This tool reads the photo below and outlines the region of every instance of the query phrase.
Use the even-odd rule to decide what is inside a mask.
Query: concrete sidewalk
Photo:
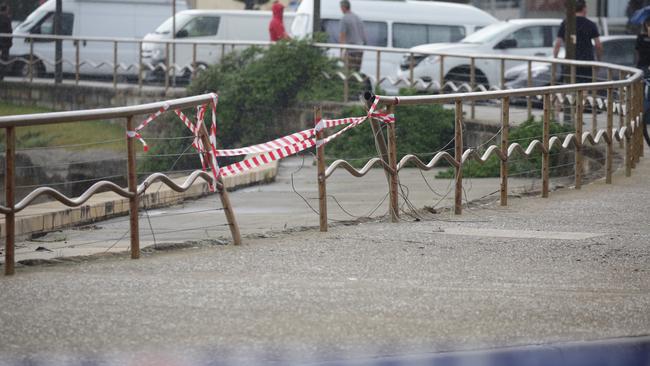
[[[472,205],[462,216],[422,214],[418,221],[408,217],[396,224],[380,221],[334,226],[325,234],[313,229],[248,238],[241,247],[193,243],[184,250],[168,252],[152,251],[136,262],[123,255],[64,265],[19,268],[16,277],[0,279],[0,324],[0,358],[8,365],[13,360],[87,362],[98,364],[229,364],[281,364],[376,358],[392,360],[433,353],[531,345],[545,345],[650,335],[650,227],[646,219],[650,216],[650,165],[642,161],[629,179],[616,174],[614,186],[598,181],[579,190],[566,189],[553,192],[550,198],[511,198],[508,208],[496,204]]]

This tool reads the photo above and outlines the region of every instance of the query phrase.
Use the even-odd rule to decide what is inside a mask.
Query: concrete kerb
[[[115,217],[129,215],[129,200],[121,197],[112,192],[104,192],[94,196],[82,206],[72,208],[64,206],[60,203],[55,201],[32,205],[19,213],[16,218],[16,237],[21,238],[74,226],[87,224]],[[162,183],[156,183],[150,186],[140,200],[140,206],[147,209],[164,207],[178,204],[186,200],[196,199],[207,196],[211,193],[206,181],[198,180],[184,193],[176,192]],[[278,170],[278,161],[252,169],[243,174],[223,178],[224,184],[229,191],[238,189],[253,185],[266,183],[274,181]],[[0,242],[4,243],[5,219],[0,217]],[[172,179],[178,184],[183,183],[187,176]]]

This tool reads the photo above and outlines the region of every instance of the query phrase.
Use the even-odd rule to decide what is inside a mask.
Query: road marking
[[[569,232],[535,231],[517,230],[486,229],[464,228],[459,227],[457,228],[445,228],[443,233],[453,235],[474,236],[489,237],[512,238],[540,239],[563,240],[583,240],[601,236],[605,234],[599,233]]]

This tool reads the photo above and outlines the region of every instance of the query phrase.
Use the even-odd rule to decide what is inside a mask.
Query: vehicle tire
[[[13,69],[13,75],[25,78],[29,78],[30,72],[29,63],[24,61],[15,61]],[[33,77],[42,77],[45,73],[45,68],[41,61],[37,59],[34,59],[34,64],[32,72],[33,72]]]
[[[465,65],[454,68],[447,73],[445,77],[445,84],[450,81],[454,83],[458,87],[464,83],[470,83],[470,66]],[[484,73],[480,69],[476,68],[475,71],[475,78],[476,86],[482,85],[487,88],[489,88],[488,80]],[[450,86],[445,86],[442,90],[446,93],[451,93],[455,91]]]
[[[192,71],[189,67],[184,69],[183,70],[182,74],[179,79],[179,81],[181,81],[187,84],[189,84],[196,78],[206,70],[208,66],[204,63],[197,63],[197,68],[195,73],[193,77],[192,72]]]

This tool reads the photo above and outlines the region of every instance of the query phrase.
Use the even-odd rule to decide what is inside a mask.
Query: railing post
[[[475,90],[476,86],[476,75],[475,58],[471,56],[470,61],[470,92],[476,91]],[[472,120],[476,119],[475,118],[475,101],[472,99],[470,104],[471,108],[470,115]]]
[[[34,72],[34,41],[32,38],[29,43],[30,43],[30,47],[29,64],[29,80],[31,84],[33,82]]]
[[[532,87],[532,61],[529,60],[527,66],[527,87]],[[532,117],[532,98],[529,94],[526,98],[527,108],[527,117],[529,121]]]
[[[317,175],[319,198],[319,216],[320,232],[328,232],[327,203],[327,192],[326,187],[325,166],[324,145],[319,145],[316,150],[317,154]],[[320,106],[314,108],[314,125],[317,127],[322,118],[322,109]],[[321,129],[316,131],[316,135],[315,137],[317,142],[323,140],[323,129]]]
[[[13,212],[15,201],[15,149],[16,137],[15,126],[5,128],[6,138],[5,154],[6,159],[5,166],[5,204],[12,212],[5,214],[5,225],[6,229],[5,238],[5,275],[9,276],[15,274],[15,213]]]
[[[551,62],[551,73],[550,86],[554,86],[556,85],[557,73],[557,65],[555,62]]]
[[[445,79],[444,68],[444,61],[445,57],[444,55],[440,55],[440,66],[439,70],[440,84],[439,92],[440,94],[444,94]]]
[[[582,145],[583,121],[584,97],[583,90],[578,90],[576,98],[576,109],[575,132],[575,189],[581,189],[582,183],[583,166]]]
[[[233,240],[233,245],[240,245],[242,241],[239,228],[229,197],[227,190],[223,182],[223,178],[220,174],[214,183],[214,185],[218,192]],[[217,172],[218,168],[210,156],[207,151],[211,145],[206,125],[202,124],[199,131],[199,137],[204,147],[206,147],[203,153],[204,161],[208,161],[210,168],[213,172]]]
[[[197,67],[197,61],[196,63],[197,57],[197,45],[198,44],[194,43],[192,45],[192,72],[191,74],[192,80],[196,77]]]
[[[164,72],[165,76],[165,95],[167,95],[169,90],[170,84],[169,70],[170,66],[170,56],[171,58],[170,49],[170,43],[166,41],[166,47],[165,68]]]
[[[381,51],[379,50],[377,50],[376,63],[376,81],[375,88],[377,88],[380,86],[381,82]]]
[[[137,259],[140,257],[139,228],[139,198],[137,190],[137,181],[135,143],[135,137],[129,136],[134,129],[133,116],[129,116],[126,123],[127,137],[127,159],[128,181],[128,186],[131,197],[129,197],[130,231],[131,253],[131,259]]]
[[[398,186],[397,156],[397,147],[396,140],[395,123],[388,123],[387,126],[388,151],[389,155],[390,177],[390,204],[391,220],[393,223],[398,222],[399,217]],[[388,108],[388,114],[394,114],[395,106],[391,104]]]
[[[74,42],[75,46],[75,84],[78,85],[80,80],[80,51],[79,40],[78,40]]]
[[[542,173],[542,198],[548,198],[549,194],[550,158],[550,146],[549,142],[550,136],[550,128],[551,98],[550,94],[543,94],[543,138]]]
[[[502,90],[505,90],[505,59],[502,58],[500,61],[500,86]]]
[[[626,177],[631,175],[631,169],[635,167],[634,160],[634,134],[632,128],[632,115],[633,111],[632,98],[632,88],[629,84],[626,88],[626,103],[625,124],[630,132],[629,138],[626,138],[626,154],[630,156],[626,156]],[[628,169],[630,170],[628,175]]]
[[[114,65],[113,70],[113,83],[114,89],[117,89],[117,84],[118,64],[118,42],[114,40],[113,45],[113,61]]]
[[[344,102],[348,102],[349,98],[349,78],[350,74],[349,63],[349,53],[347,49],[345,49],[344,58],[344,70],[345,70],[343,83],[344,81],[344,93],[343,100]]]
[[[139,52],[138,53],[139,57],[138,76],[138,85],[140,93],[142,92],[143,84],[143,77],[144,79],[143,70],[144,67],[143,62],[143,57],[142,53],[143,43],[141,40],[138,44],[139,49],[138,47]]]
[[[606,184],[612,184],[613,162],[613,146],[614,138],[612,134],[613,128],[613,90],[611,87],[607,89],[607,136],[609,136],[609,141],[607,141],[606,152]]]
[[[643,130],[644,118],[644,82],[639,80],[638,85],[638,93],[636,94],[637,98],[637,107],[638,105],[637,113],[639,121],[639,125],[641,128],[638,139],[639,139],[638,145],[639,147],[639,158],[644,156],[644,140],[642,130]]]
[[[409,85],[411,88],[414,87],[414,67],[415,67],[414,63],[415,63],[414,59],[414,55],[415,54],[411,53],[409,55]]]
[[[463,117],[462,115],[463,111],[462,100],[458,99],[455,103],[455,158],[457,166],[455,168],[455,198],[454,213],[458,215],[462,214],[462,198],[463,188],[462,184],[463,174],[462,170],[463,164],[462,160],[463,150]]]
[[[500,163],[500,200],[501,206],[507,206],[508,194],[508,162],[509,158],[508,155],[509,133],[509,114],[510,101],[509,97],[504,97],[502,100],[502,113],[501,120],[502,124],[501,139],[501,151],[505,159],[502,159]]]
[[[624,121],[625,115],[624,107],[625,93],[625,89],[622,85],[619,89],[619,131],[623,128],[625,124],[625,119]],[[620,70],[619,73],[619,80],[623,80],[625,77],[624,71]],[[624,148],[624,138],[621,138],[619,144],[621,148]]]
[[[597,133],[598,129],[597,123],[598,107],[597,99],[598,95],[598,90],[591,90],[592,102],[592,125],[591,134],[595,137]],[[595,83],[597,82],[597,75],[598,69],[596,66],[592,66],[592,82]]]

